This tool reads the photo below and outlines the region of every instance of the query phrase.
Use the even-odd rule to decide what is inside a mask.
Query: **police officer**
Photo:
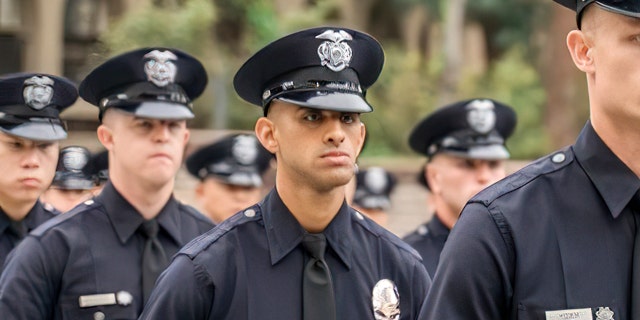
[[[93,196],[93,191],[96,186],[96,181],[93,176],[88,173],[86,168],[90,165],[91,157],[89,150],[81,146],[68,146],[60,150],[56,172],[52,184],[43,194],[40,198],[45,207],[49,206],[60,212],[66,212]]]
[[[88,164],[85,168],[85,173],[91,176],[94,181],[95,186],[92,192],[96,195],[99,194],[102,189],[105,185],[108,180],[108,150],[103,150],[96,153],[92,153],[91,157]]]
[[[58,156],[58,141],[66,138],[67,134],[58,114],[76,101],[78,95],[75,85],[67,79],[46,74],[21,73],[5,75],[0,78],[0,164],[0,228],[0,271],[8,254],[27,233],[58,213],[44,208],[38,199],[52,181]]]
[[[258,202],[262,197],[263,175],[269,167],[272,156],[259,142],[253,134],[230,134],[215,142],[199,149],[187,158],[186,165],[189,173],[200,180],[195,190],[195,194],[204,214],[210,218],[214,223],[219,224],[234,214]]]
[[[640,249],[638,193],[640,186],[640,147],[637,138],[640,134],[640,106],[638,50],[638,33],[640,22],[640,7],[638,1],[620,0],[556,0],[561,4],[576,11],[579,29],[570,31],[567,37],[568,48],[575,65],[586,75],[590,104],[590,118],[573,145],[550,154],[482,191],[467,204],[444,247],[431,291],[426,301],[422,319],[640,319],[640,266]]]
[[[7,261],[5,270],[0,278],[0,313],[4,319],[137,319],[157,277],[168,263],[168,259],[189,241],[212,227],[210,221],[193,209],[176,201],[173,196],[174,178],[181,165],[184,149],[189,137],[186,120],[194,117],[190,102],[204,91],[207,80],[205,70],[198,60],[178,50],[163,48],[145,48],[124,53],[105,62],[92,71],[80,84],[80,97],[99,107],[101,124],[97,130],[98,139],[109,152],[109,180],[100,195],[49,221],[33,232],[25,239]]]
[[[505,146],[506,139],[512,134],[516,124],[516,113],[508,106],[490,99],[471,99],[453,103],[438,109],[415,126],[409,138],[409,144],[413,150],[427,157],[427,162],[422,168],[417,180],[430,191],[430,203],[434,210],[433,218],[403,239],[419,252],[430,275],[434,276],[442,249],[452,228],[458,219],[463,207],[470,198],[486,187],[506,176],[505,161],[510,155]]]
[[[391,201],[390,196],[396,184],[396,178],[392,173],[381,167],[373,166],[363,170],[360,170],[356,175],[355,191],[353,193],[353,208],[364,214],[383,227],[387,227],[388,223],[388,211],[391,206]]]
[[[265,116],[258,119],[255,128],[256,135],[264,147],[276,156],[276,186],[261,202],[226,220],[209,233],[182,249],[160,279],[140,319],[364,319],[415,319],[430,284],[430,279],[416,252],[398,238],[348,206],[345,201],[345,186],[354,175],[354,164],[366,134],[359,115],[373,110],[364,97],[365,90],[375,82],[382,68],[384,54],[378,42],[366,34],[345,28],[321,27],[296,32],[273,42],[255,54],[240,68],[234,79],[235,89],[242,98],[263,108]]]

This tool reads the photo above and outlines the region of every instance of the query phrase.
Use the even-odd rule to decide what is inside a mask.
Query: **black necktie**
[[[331,274],[328,266],[324,258],[326,247],[326,237],[322,234],[305,234],[302,241],[303,246],[309,254],[310,258],[304,269],[303,280],[303,320],[331,320],[336,319],[336,309]]]
[[[148,300],[156,280],[162,271],[166,268],[168,261],[163,248],[157,236],[158,234],[159,226],[156,220],[153,219],[143,222],[139,229],[141,233],[146,239],[143,252],[142,261],[142,274],[143,298],[144,304]]]
[[[26,227],[23,223],[22,221],[11,221],[10,226],[9,224],[8,231],[9,239],[11,239],[11,242],[13,247],[17,246],[22,239],[26,236],[27,232]]]
[[[640,189],[634,196],[630,202],[629,206],[632,210],[635,223],[635,234],[632,265],[632,290],[630,302],[631,304],[631,315],[630,319],[640,319]]]

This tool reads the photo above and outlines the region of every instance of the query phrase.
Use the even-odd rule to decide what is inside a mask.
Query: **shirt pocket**
[[[67,320],[75,319],[82,320],[86,319],[89,320],[134,320],[138,318],[137,308],[134,303],[125,306],[116,304],[80,308],[78,297],[71,297],[61,301],[60,306],[62,317],[62,319]]]

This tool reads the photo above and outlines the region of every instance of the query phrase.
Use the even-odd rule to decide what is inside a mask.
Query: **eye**
[[[37,148],[43,150],[45,150],[52,147],[55,144],[51,142],[39,142],[41,143],[37,143]]]
[[[343,123],[350,124],[356,122],[356,121],[358,118],[358,114],[342,114],[341,116],[341,120]]]
[[[321,115],[319,113],[315,112],[309,112],[304,115],[304,119],[308,121],[314,122],[319,120],[321,119]]]

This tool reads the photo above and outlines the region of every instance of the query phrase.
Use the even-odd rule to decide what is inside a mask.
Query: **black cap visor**
[[[172,102],[158,101],[144,101],[142,102],[123,104],[106,108],[117,108],[133,114],[138,117],[165,120],[185,120],[194,118],[194,113],[187,105]]]
[[[439,152],[448,154],[460,157],[469,159],[492,160],[501,160],[508,159],[510,155],[507,149],[502,145],[482,145],[470,147],[466,150],[454,149],[450,149],[444,148],[439,150]]]
[[[640,18],[640,2],[633,0],[635,1],[628,0],[624,1],[608,0],[599,0],[595,1],[600,7],[608,11],[636,18]]]
[[[263,181],[261,177],[258,173],[254,172],[235,172],[229,175],[227,175],[210,173],[207,177],[213,178],[225,184],[244,187],[252,187],[257,188],[263,186]]]
[[[368,113],[373,111],[373,108],[360,95],[336,91],[322,91],[314,90],[312,91],[307,91],[287,92],[279,96],[275,97],[275,99],[305,107],[316,109],[328,110],[340,112],[361,113]]]
[[[45,119],[41,122],[26,122],[9,128],[7,127],[0,127],[0,131],[7,133],[7,134],[35,141],[55,141],[62,140],[67,138],[67,133],[61,125],[56,123],[52,123]]]

